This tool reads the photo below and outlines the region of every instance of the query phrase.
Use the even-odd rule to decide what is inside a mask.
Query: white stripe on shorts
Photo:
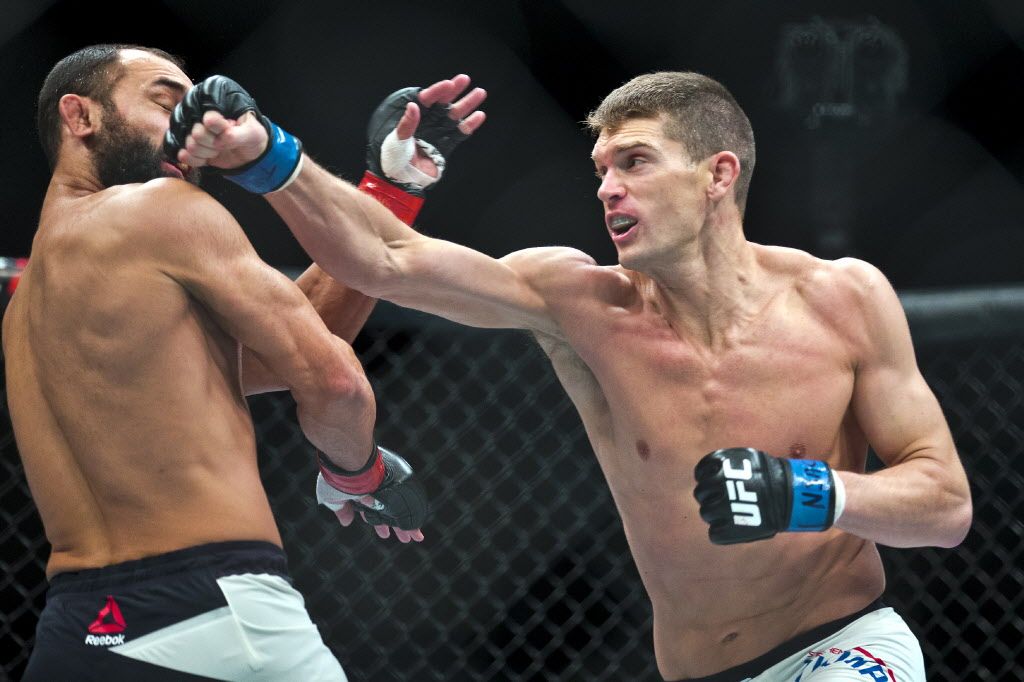
[[[323,642],[319,632],[306,611],[302,597],[283,577],[266,574],[242,574],[219,578],[217,582],[229,604],[185,620],[108,649],[112,652],[174,670],[221,680],[263,682],[292,680],[299,681],[348,682],[340,664]]]
[[[833,634],[812,645],[808,650],[790,656],[750,679],[754,682],[828,682],[854,680],[861,682],[926,682],[924,664],[920,644],[903,619],[892,608],[886,607],[864,615]]]

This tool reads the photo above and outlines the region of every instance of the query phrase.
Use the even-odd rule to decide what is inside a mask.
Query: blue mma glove
[[[171,116],[170,125],[163,142],[163,153],[173,161],[177,160],[178,151],[183,148],[194,125],[201,121],[205,112],[211,110],[219,111],[225,118],[236,120],[249,111],[253,112],[268,133],[268,144],[260,156],[243,166],[229,170],[207,167],[221,173],[250,192],[264,194],[281,189],[297,176],[301,166],[302,142],[276,125],[260,112],[253,98],[238,83],[224,76],[216,75],[205,79],[191,88],[176,106]]]
[[[700,506],[700,515],[709,525],[709,538],[715,544],[723,545],[769,539],[779,532],[792,531],[822,531],[830,528],[841,513],[846,498],[841,484],[825,461],[778,458],[752,448],[729,448],[717,450],[703,457],[695,467],[696,485],[694,495]]]

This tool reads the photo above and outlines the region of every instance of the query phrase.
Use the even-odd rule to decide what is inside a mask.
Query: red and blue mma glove
[[[425,522],[428,510],[426,495],[421,485],[414,477],[414,473],[408,462],[400,456],[381,447],[376,446],[367,464],[357,471],[347,471],[336,466],[321,453],[317,453],[319,470],[316,487],[317,502],[336,512],[348,501],[363,515],[367,523],[374,525],[386,525],[406,530],[415,530],[421,528]],[[372,507],[363,504],[361,498],[367,495],[372,496],[376,502]]]
[[[268,144],[258,158],[235,169],[222,169],[208,167],[210,171],[219,173],[252,193],[263,194],[283,189],[300,173],[302,158],[302,144],[299,139],[285,131],[260,112],[253,98],[235,81],[224,76],[216,75],[207,78],[193,86],[173,110],[169,128],[163,140],[163,152],[171,161],[177,161],[177,152],[185,146],[186,139],[196,122],[201,122],[204,113],[211,110],[219,111],[225,118],[237,120],[247,112],[253,112],[268,133]]]
[[[752,448],[730,448],[717,450],[704,456],[695,467],[696,486],[693,493],[699,505],[701,518],[709,524],[709,539],[715,544],[724,545],[767,539],[779,532],[823,531],[831,527],[842,513],[845,503],[845,490],[840,479],[835,476],[827,463],[815,460],[778,458]]]
[[[359,185],[359,189],[374,197],[407,225],[412,225],[424,202],[424,190],[441,179],[448,159],[456,146],[469,136],[458,130],[458,122],[449,118],[450,105],[434,104],[427,108],[420,105],[421,119],[414,136],[402,141],[398,139],[395,129],[409,102],[418,102],[420,87],[407,87],[393,93],[383,100],[371,116],[367,131],[368,143],[366,160],[368,168]],[[437,167],[438,177],[431,177],[410,164],[418,148],[429,156]]]

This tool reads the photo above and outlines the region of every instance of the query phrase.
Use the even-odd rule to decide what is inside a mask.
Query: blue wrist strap
[[[793,503],[787,531],[823,531],[832,525],[834,509],[834,487],[829,466],[825,462],[813,460],[788,459],[792,475],[792,483]]]
[[[263,156],[251,165],[240,172],[225,176],[251,193],[264,194],[281,188],[292,175],[301,160],[302,146],[298,138],[285,131],[268,119],[264,119],[270,125],[268,147]]]

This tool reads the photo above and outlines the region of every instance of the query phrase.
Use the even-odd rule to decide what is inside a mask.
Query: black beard
[[[161,164],[165,159],[160,149],[156,147],[140,132],[131,128],[126,119],[115,110],[104,108],[104,127],[96,133],[92,147],[94,164],[98,178],[104,187],[126,184],[143,183],[162,177],[178,177],[173,173],[164,169]],[[200,170],[192,167],[184,178],[197,186],[200,182]]]

